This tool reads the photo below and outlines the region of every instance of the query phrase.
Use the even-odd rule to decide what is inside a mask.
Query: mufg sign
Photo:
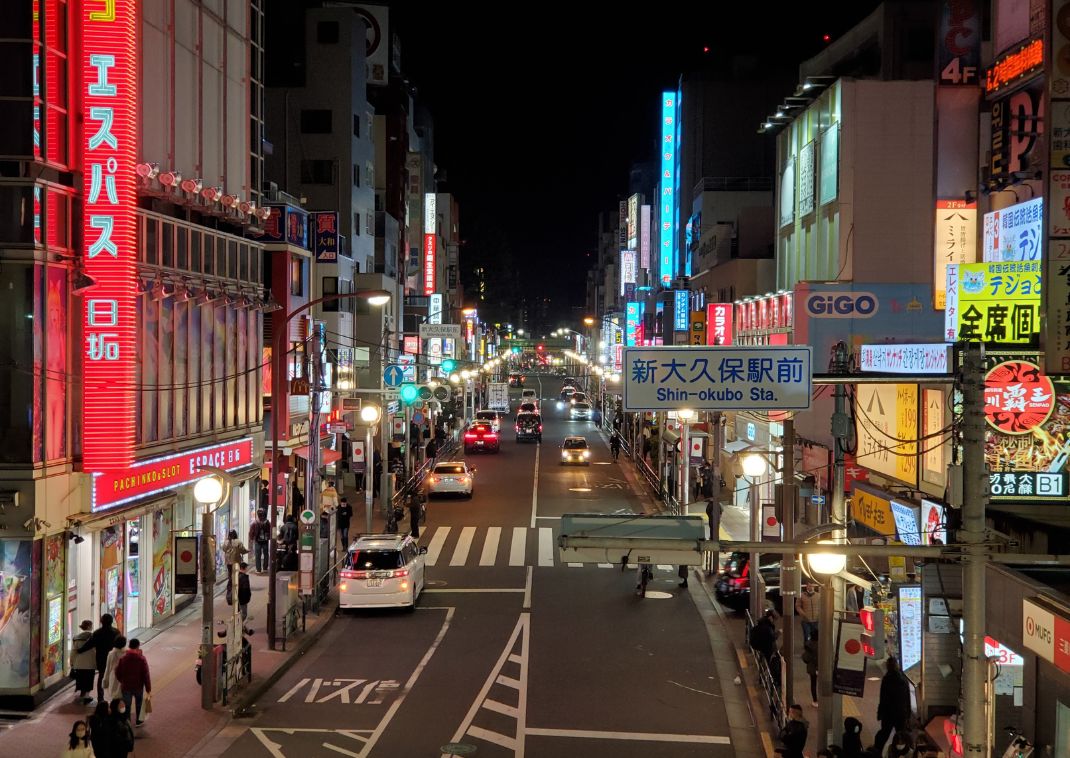
[[[661,411],[687,408],[695,410],[806,410],[810,408],[812,391],[811,348],[807,346],[763,346],[737,347],[694,346],[627,348],[623,351],[624,411]]]

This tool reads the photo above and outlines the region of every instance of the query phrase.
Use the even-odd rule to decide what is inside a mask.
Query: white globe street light
[[[361,418],[364,423],[370,425],[376,424],[380,420],[381,411],[378,406],[369,404],[370,405],[363,405],[360,412]]]
[[[687,408],[677,410],[677,415],[680,420],[686,423],[691,421],[695,416],[695,411]]]
[[[209,476],[200,480],[195,484],[194,491],[194,496],[198,503],[207,506],[216,505],[223,499],[224,483],[218,476]]]
[[[753,478],[759,477],[765,474],[767,469],[767,463],[763,456],[752,453],[743,457],[741,462],[743,471],[746,476]]]
[[[815,574],[834,575],[843,571],[846,567],[847,557],[845,553],[830,552],[826,553],[814,553],[808,554],[807,559],[810,568]],[[830,540],[820,540],[817,544],[833,547],[842,547],[840,543]]]
[[[454,373],[449,376],[449,381],[454,384],[458,384],[461,380],[460,374]]]

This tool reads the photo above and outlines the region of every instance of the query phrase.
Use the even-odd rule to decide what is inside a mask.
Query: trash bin
[[[282,638],[286,633],[285,626],[287,615],[291,608],[299,605],[298,586],[298,572],[292,571],[276,572],[276,611],[275,626],[276,636]]]

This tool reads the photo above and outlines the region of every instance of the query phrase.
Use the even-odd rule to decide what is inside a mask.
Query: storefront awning
[[[724,443],[723,448],[725,451],[733,454],[753,447],[751,443],[744,440],[737,440],[739,439]]]
[[[90,530],[97,530],[106,528],[122,522],[135,519],[147,514],[170,506],[177,502],[178,494],[172,491],[167,491],[140,500],[136,500],[111,509],[104,509],[95,513],[85,514],[80,514],[70,517],[71,522],[83,528]]]
[[[336,462],[342,458],[339,452],[329,449],[320,449],[320,465],[328,465]],[[307,460],[309,448],[307,445],[294,448],[292,454]]]

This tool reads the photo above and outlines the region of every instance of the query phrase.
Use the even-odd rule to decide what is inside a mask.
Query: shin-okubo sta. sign
[[[805,410],[810,407],[812,376],[810,346],[778,347],[768,346],[741,348],[729,347],[692,346],[684,348],[626,348],[623,352],[623,406],[626,411],[672,410],[686,408],[697,410]]]
[[[82,426],[84,470],[93,472],[123,469],[131,464],[134,454],[136,393],[135,380],[137,317],[136,177],[139,94],[139,6],[131,0],[87,1],[74,6],[82,9],[81,28],[81,128],[80,143],[83,172],[83,232],[85,273],[97,283],[84,297],[83,342],[84,401]]]
[[[1030,344],[1038,337],[1040,325],[1041,281],[1040,261],[1017,261],[1019,262],[966,264],[958,267],[957,340],[1000,344]]]

